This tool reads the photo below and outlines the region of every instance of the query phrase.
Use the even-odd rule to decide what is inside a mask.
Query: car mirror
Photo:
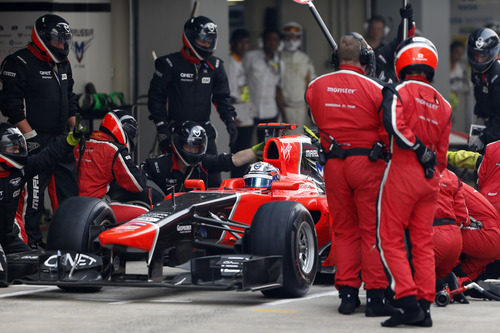
[[[184,186],[186,189],[189,188],[195,190],[205,191],[205,183],[200,179],[188,179],[184,181]]]

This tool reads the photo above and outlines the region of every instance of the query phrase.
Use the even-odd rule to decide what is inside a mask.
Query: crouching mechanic
[[[390,279],[390,285],[395,294],[395,303],[400,309],[381,325],[391,327],[403,324],[411,324],[430,327],[432,323],[430,312],[430,305],[435,299],[435,267],[432,237],[434,216],[439,189],[439,177],[434,176],[436,163],[440,172],[446,167],[446,154],[451,126],[451,106],[431,84],[438,62],[438,53],[432,42],[422,37],[414,37],[404,41],[396,52],[395,61],[396,74],[401,82],[396,88],[396,94],[389,89],[384,89],[383,119],[385,128],[391,136],[390,142],[392,157],[386,168],[380,189],[377,210],[377,241],[382,261]],[[405,245],[405,234],[408,230],[412,257],[410,266]]]
[[[263,149],[264,144],[262,143],[238,152],[234,154],[223,154],[215,155],[206,153],[208,139],[204,128],[196,123],[191,121],[182,121],[171,124],[170,135],[171,140],[169,153],[145,160],[141,166],[148,178],[154,181],[166,194],[173,185],[176,191],[184,191],[184,181],[187,179],[202,179],[207,184],[208,172],[214,172],[229,171],[234,167],[238,167],[256,161],[258,152]]]
[[[333,220],[333,226],[337,258],[337,270],[335,278],[335,286],[339,291],[341,302],[338,311],[343,314],[352,314],[360,304],[358,292],[363,280],[367,296],[366,317],[391,315],[390,309],[385,303],[384,292],[388,284],[375,243],[376,198],[386,164],[381,155],[375,153],[384,134],[379,108],[382,102],[382,84],[364,74],[373,68],[375,61],[372,49],[358,33],[352,33],[341,37],[336,57],[340,65],[338,71],[318,77],[310,83],[306,93],[306,100],[311,110],[313,119],[320,131],[321,143],[327,158],[324,168],[324,174],[328,204]]]
[[[146,180],[145,176],[135,163],[129,153],[129,147],[137,130],[137,124],[135,118],[122,111],[108,112],[104,117],[98,129],[91,134],[90,139],[75,147],[74,151],[79,189],[79,195],[105,199],[111,184],[114,180],[122,188],[130,192],[142,192],[146,187]],[[140,205],[126,204],[118,202],[110,202],[110,206],[113,210],[117,221],[121,222],[126,221],[143,214],[150,209]]]
[[[6,123],[0,123],[0,241],[0,286],[4,286],[6,278],[6,261],[5,254],[27,251],[31,250],[26,244],[26,235],[21,235],[24,228],[23,221],[16,218],[16,213],[19,203],[21,193],[27,181],[36,174],[41,171],[46,171],[56,167],[60,160],[70,153],[74,145],[78,142],[71,132],[65,139],[64,136],[59,137],[45,148],[39,153],[28,157],[28,151],[26,141],[21,132],[16,128]]]

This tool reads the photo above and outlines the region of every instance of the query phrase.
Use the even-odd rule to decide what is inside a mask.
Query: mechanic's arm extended
[[[483,159],[483,157],[480,153],[464,150],[460,150],[456,151],[448,151],[447,156],[448,164],[456,167],[477,170]]]

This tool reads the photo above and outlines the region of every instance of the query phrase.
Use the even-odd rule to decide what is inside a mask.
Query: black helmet
[[[208,139],[204,128],[196,123],[191,121],[175,122],[171,128],[171,144],[173,150],[183,162],[185,164],[189,166],[194,166],[201,162],[202,159],[206,152]]]
[[[200,60],[205,60],[211,56],[216,47],[217,41],[217,25],[209,18],[201,16],[191,18],[184,24],[183,44]]]
[[[479,73],[483,73],[487,71],[495,61],[499,51],[500,50],[499,39],[498,35],[492,29],[486,28],[479,28],[470,34],[467,43],[467,50],[468,60],[472,68]]]
[[[28,151],[26,141],[20,130],[7,123],[0,123],[0,164],[5,168],[13,168],[22,169],[26,162],[28,155]]]
[[[71,42],[72,36],[71,30],[69,24],[64,19],[59,16],[51,14],[40,16],[36,21],[32,31],[32,42],[42,51],[48,54],[54,62],[59,63],[67,59]]]

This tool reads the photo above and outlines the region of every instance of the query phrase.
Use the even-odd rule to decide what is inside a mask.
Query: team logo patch
[[[201,84],[209,84],[211,82],[211,78],[209,77],[203,77],[201,82],[203,83]]]

